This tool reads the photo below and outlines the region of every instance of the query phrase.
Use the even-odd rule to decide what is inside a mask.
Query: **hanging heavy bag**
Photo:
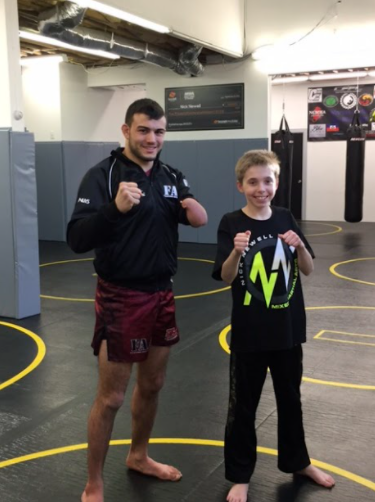
[[[362,220],[363,197],[364,189],[364,174],[365,152],[365,144],[366,134],[360,123],[360,112],[356,110],[353,117],[352,122],[347,131],[346,175],[345,194],[345,221],[354,223]]]
[[[279,130],[272,135],[271,145],[271,149],[278,157],[280,161],[280,168],[279,185],[275,196],[272,203],[274,205],[291,209],[292,170],[293,158],[293,152],[294,144],[293,135],[290,131],[285,115],[283,115],[280,124]],[[285,125],[285,129],[283,129],[283,122]]]

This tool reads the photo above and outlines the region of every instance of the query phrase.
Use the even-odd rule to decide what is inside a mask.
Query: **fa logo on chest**
[[[174,186],[164,185],[164,197],[173,198],[178,198],[177,188]]]

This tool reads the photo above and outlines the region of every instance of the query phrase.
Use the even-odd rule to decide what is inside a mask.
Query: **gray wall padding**
[[[65,241],[66,227],[72,213],[76,198],[79,183],[88,169],[92,167],[110,154],[111,150],[118,147],[118,143],[76,142],[37,142],[36,147],[36,165],[38,197],[39,240]]]
[[[14,258],[15,252],[15,244],[13,236],[13,206],[11,186],[10,153],[10,131],[0,130],[0,177],[1,181],[0,186],[0,229],[1,233],[0,246],[0,274],[1,278],[0,283],[0,316],[11,317],[15,309],[16,295],[15,272]]]
[[[0,247],[1,260],[0,265],[0,316],[9,317],[19,319],[40,313],[39,253],[38,248],[38,230],[36,197],[35,157],[34,139],[32,134],[0,130],[0,229],[2,237]]]
[[[37,196],[38,214],[39,240],[63,241],[65,237],[66,220],[65,215],[64,186],[63,169],[62,146],[60,142],[51,142],[41,143],[35,142],[36,160]]]
[[[244,196],[238,192],[236,187],[234,169],[237,162],[244,152],[251,149],[268,149],[268,138],[261,139],[206,140],[198,141],[181,141],[165,142],[161,159],[168,164],[182,171],[188,179],[193,194],[205,207],[208,213],[208,225],[199,229],[194,229],[180,225],[180,242],[216,243],[217,229],[222,216],[227,212],[243,207],[245,203]]]

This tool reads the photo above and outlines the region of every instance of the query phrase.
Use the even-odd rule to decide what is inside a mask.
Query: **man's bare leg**
[[[118,410],[121,407],[131,372],[132,365],[127,363],[116,363],[108,361],[107,350],[107,341],[102,341],[99,357],[99,379],[97,395],[88,420],[88,480],[84,491],[81,498],[81,502],[104,502],[103,483],[103,468],[108,449],[115,417]]]
[[[177,481],[181,479],[182,474],[174,467],[159,463],[151,459],[148,455],[148,442],[150,438],[158,406],[158,396],[164,382],[169,354],[170,351],[169,347],[159,347],[151,346],[147,360],[138,364],[138,370],[137,381],[134,390],[132,400],[132,442],[126,462],[128,468],[136,470],[146,475],[154,476],[162,480]]]
[[[235,483],[229,492],[226,500],[229,502],[247,502],[248,496],[248,492],[249,484],[236,484]]]
[[[316,467],[311,464],[304,469],[300,471],[296,472],[296,474],[306,476],[313,480],[317,484],[326,488],[331,488],[335,485],[335,481],[332,477]]]

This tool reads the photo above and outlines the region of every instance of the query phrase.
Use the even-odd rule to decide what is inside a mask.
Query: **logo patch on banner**
[[[314,138],[325,138],[326,136],[326,124],[310,124],[309,127],[309,137]]]
[[[338,126],[331,124],[333,125],[329,125],[326,130],[330,133],[335,132],[339,132],[340,130]]]
[[[352,93],[345,93],[347,94],[343,94],[340,100],[340,102],[341,106],[345,109],[351,109],[355,107],[357,103],[357,98],[356,94]]]
[[[322,88],[316,88],[312,89],[309,89],[308,92],[309,92],[308,97],[308,102],[311,103],[318,102],[322,102],[323,95],[323,91]]]

